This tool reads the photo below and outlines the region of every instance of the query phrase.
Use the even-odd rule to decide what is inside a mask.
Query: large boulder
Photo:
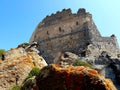
[[[47,64],[44,59],[40,56],[39,57],[38,53],[33,51],[31,52],[28,51],[28,53],[24,48],[20,47],[18,48],[12,49],[8,51],[4,54],[5,59],[0,63],[0,90],[5,90],[9,89],[14,85],[21,84],[28,75],[28,74],[32,69],[32,68],[36,67],[41,68],[47,65]]]
[[[44,67],[36,78],[36,83],[39,89],[40,90],[117,90],[115,86],[113,84],[111,80],[107,79],[106,79],[95,70],[91,69],[87,67],[81,66],[75,66],[77,67],[71,66],[67,66],[69,67],[64,66],[60,66],[53,64],[45,67]]]
[[[54,64],[63,65],[72,65],[74,61],[75,62],[76,60],[80,60],[80,57],[77,55],[71,52],[67,52],[63,53],[59,52],[57,56],[56,56],[54,60]]]

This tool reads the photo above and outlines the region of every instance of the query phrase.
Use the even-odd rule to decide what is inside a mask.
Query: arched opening
[[[47,30],[47,35],[49,35],[49,32]]]
[[[78,21],[77,20],[76,25],[79,25]]]
[[[60,26],[59,29],[60,33],[62,30]]]

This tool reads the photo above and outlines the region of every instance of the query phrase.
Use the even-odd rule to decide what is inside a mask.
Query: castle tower
[[[65,52],[67,51],[72,52],[78,55],[79,55],[83,52],[82,51],[86,49],[89,43],[102,41],[102,38],[97,28],[92,19],[92,15],[87,12],[86,11],[86,10],[82,8],[83,9],[79,9],[77,13],[72,13],[70,9],[63,9],[60,13],[59,11],[55,14],[50,15],[52,16],[47,16],[43,21],[39,23],[35,31],[34,30],[32,37],[31,35],[30,43],[35,42],[33,41],[38,42],[39,45],[38,50],[39,50],[41,55],[44,57],[48,64],[53,62],[53,60],[59,52]]]

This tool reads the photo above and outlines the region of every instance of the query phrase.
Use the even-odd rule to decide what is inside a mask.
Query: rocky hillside
[[[4,61],[3,59],[0,63],[0,90],[7,90],[11,88],[12,86],[17,84],[20,85],[28,75],[28,74],[32,69],[32,68],[36,67],[41,68],[47,65],[47,64],[44,59],[40,56],[39,56],[37,52],[33,51],[26,51],[24,48],[20,47],[19,48],[15,48],[8,51],[6,51],[6,53],[4,55]]]
[[[80,59],[80,57],[72,53],[68,52],[67,51],[64,56],[64,54],[59,54],[62,56],[57,57],[56,60],[56,64],[48,65],[47,67],[47,64],[44,59],[40,56],[38,54],[35,49],[31,49],[20,47],[18,47],[5,52],[4,56],[4,60],[1,61],[0,66],[0,90],[11,90],[12,87],[16,85],[20,85],[21,86],[21,90],[63,90],[91,90],[95,89],[102,90],[117,90],[113,83],[110,79],[105,79],[104,76],[99,73],[99,72],[84,65],[85,66],[73,66],[75,61]],[[41,69],[39,73],[36,77],[34,76],[30,78],[26,79],[26,78],[34,67],[40,68]],[[92,68],[94,68],[93,65]],[[19,89],[14,89],[17,90]]]
[[[4,60],[1,61],[0,66],[0,90],[11,90],[11,88],[15,85],[19,85],[21,86],[21,90],[62,90],[91,90],[95,89],[102,90],[117,90],[112,81],[108,79],[105,79],[103,75],[100,74],[100,72],[96,71],[94,66],[90,67],[95,69],[91,69],[88,67],[86,67],[90,65],[83,63],[85,64],[78,64],[78,61],[76,64],[74,63],[76,60],[81,62],[81,58],[79,56],[69,52],[67,52],[64,54],[60,54],[60,56],[56,56],[56,60],[53,62],[57,64],[48,65],[47,67],[47,64],[44,59],[40,56],[39,56],[37,51],[34,47],[34,49],[30,49],[21,47],[18,47],[5,52],[4,56]],[[34,67],[37,67],[41,69],[39,73],[36,77],[34,76],[30,78],[26,79],[26,78]],[[85,62],[87,63],[84,59],[83,62]],[[75,66],[77,65],[81,65],[79,66]],[[116,69],[115,68],[116,71],[115,72],[118,70]]]

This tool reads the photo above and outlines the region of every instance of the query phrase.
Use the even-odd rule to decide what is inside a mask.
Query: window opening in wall
[[[47,35],[49,35],[49,32],[47,30]]]
[[[59,40],[59,43],[61,43],[61,40]]]
[[[70,28],[72,33],[73,28],[71,27]]]
[[[73,39],[72,35],[71,37],[70,35],[70,39]]]
[[[77,20],[76,25],[78,25],[79,24]]]
[[[62,30],[60,26],[59,29],[60,33]]]
[[[47,43],[47,47],[49,44],[50,43]]]
[[[36,35],[33,37],[36,38]]]

